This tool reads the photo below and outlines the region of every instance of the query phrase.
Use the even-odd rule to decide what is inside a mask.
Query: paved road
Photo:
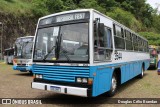
[[[63,103],[68,103],[69,99],[72,102],[76,103],[83,104],[88,107],[88,103],[91,106],[106,106],[110,99],[106,97],[106,94],[104,94],[96,98],[90,99],[92,98],[86,98],[73,96],[67,95],[57,94],[52,92],[40,90],[32,89],[31,88],[32,75],[29,73],[24,73],[17,71],[12,70],[12,65],[0,64],[0,98],[51,98],[53,99],[49,99],[45,102],[49,101],[55,103],[51,105],[42,105],[45,106],[76,106],[73,104],[65,104]],[[147,70],[149,71],[145,72],[144,78],[142,79],[135,78],[120,86],[120,87],[117,93],[113,98],[160,98],[160,75],[157,75],[157,74],[156,70]],[[109,106],[114,106],[113,104]]]

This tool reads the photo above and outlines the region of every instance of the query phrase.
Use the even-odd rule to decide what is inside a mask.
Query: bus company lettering
[[[116,51],[115,52],[115,60],[119,60],[122,59],[122,53],[120,53]]]
[[[65,15],[57,16],[57,18],[56,22],[61,22],[75,20],[84,19],[85,17],[85,13],[77,13],[75,14],[71,14]]]

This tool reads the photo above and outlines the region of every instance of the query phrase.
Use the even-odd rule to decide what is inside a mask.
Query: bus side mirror
[[[104,36],[104,23],[98,23],[98,30],[99,36]]]

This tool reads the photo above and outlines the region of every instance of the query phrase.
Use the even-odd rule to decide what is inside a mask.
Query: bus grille
[[[39,74],[43,75],[43,79],[57,81],[71,82],[75,82],[75,77],[89,77],[89,67],[81,67],[65,66],[60,66],[44,65],[33,65],[33,73],[35,74]]]

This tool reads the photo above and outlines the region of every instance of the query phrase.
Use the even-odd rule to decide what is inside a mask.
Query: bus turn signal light
[[[93,79],[91,78],[88,79],[88,84],[91,85],[93,84]]]

